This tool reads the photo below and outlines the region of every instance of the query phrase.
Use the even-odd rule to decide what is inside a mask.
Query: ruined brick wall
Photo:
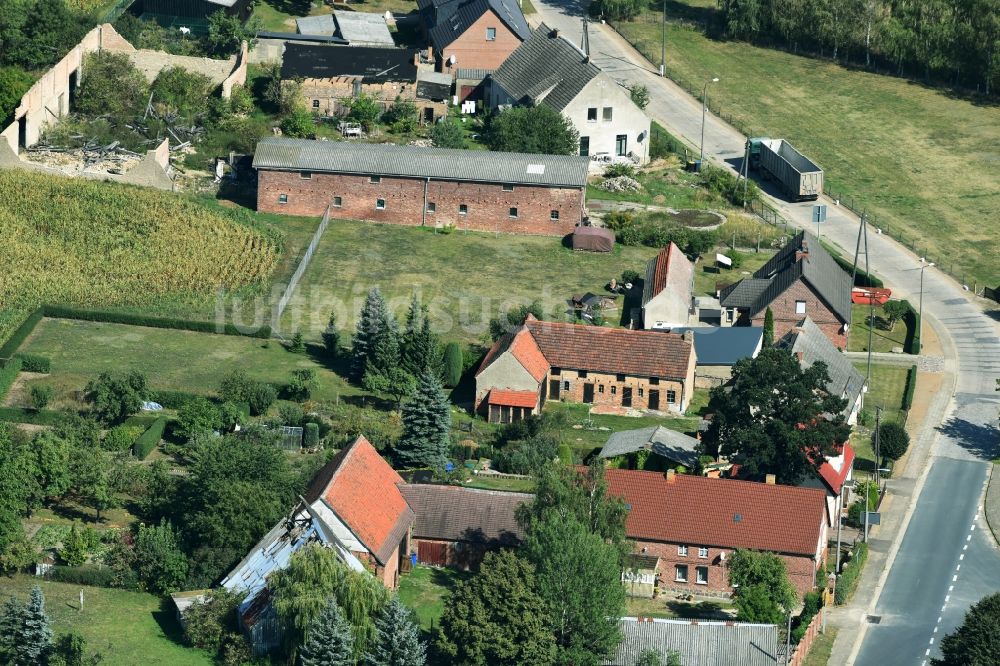
[[[578,370],[561,369],[558,375],[550,373],[548,380],[560,382],[558,400],[570,402],[584,403],[585,385],[593,385],[593,397],[592,404],[622,406],[626,388],[631,388],[631,407],[638,409],[650,409],[650,391],[658,391],[659,405],[654,408],[663,411],[681,411],[687,407],[689,396],[693,389],[693,368],[691,379],[687,384],[689,389],[678,381],[660,378],[657,384],[651,384],[650,378],[635,377],[626,375],[622,380],[615,374],[588,372],[584,378]],[[671,405],[668,401],[668,391],[674,391],[676,403]],[[549,398],[553,399],[553,392],[549,389]]]
[[[562,236],[571,233],[583,215],[583,189],[515,185],[512,191],[504,191],[502,184],[429,180],[383,176],[375,183],[370,176],[322,173],[301,174],[297,172],[261,170],[258,174],[258,210],[264,212],[321,217],[336,197],[340,197],[339,205],[331,209],[331,218],[368,221],[417,226],[422,225],[491,232]],[[423,211],[425,185],[428,208],[425,216]],[[516,217],[511,216],[511,208],[516,209]],[[559,219],[552,219],[554,210]]]

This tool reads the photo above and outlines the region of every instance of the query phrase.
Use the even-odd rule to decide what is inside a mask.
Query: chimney
[[[674,469],[668,469],[665,475],[665,480],[666,478],[667,483],[674,483],[676,473]]]
[[[767,474],[766,477],[766,484],[771,485],[775,485],[776,483],[776,476],[773,474]]]
[[[795,353],[797,359],[800,363],[803,361],[804,357],[804,352],[800,351],[799,351]]]
[[[554,28],[550,31],[549,36],[554,39],[559,37],[560,36],[560,32],[558,28]]]

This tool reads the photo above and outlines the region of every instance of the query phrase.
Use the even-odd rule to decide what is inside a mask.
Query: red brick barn
[[[722,290],[720,299],[723,307],[732,311],[734,321],[739,325],[763,326],[766,310],[770,307],[774,318],[774,339],[778,340],[787,334],[807,316],[819,327],[827,338],[839,349],[846,349],[851,317],[851,278],[827,252],[814,235],[804,231],[796,236],[769,261],[749,278],[744,279]]]
[[[800,594],[813,590],[816,572],[825,561],[828,538],[824,490],[676,474],[632,470],[608,469],[605,474],[611,494],[622,497],[628,509],[626,527],[627,537],[635,542],[636,553],[658,558],[659,589],[696,594],[727,596],[733,591],[728,582],[727,559],[737,548],[776,553],[784,560],[791,581]]]
[[[270,137],[258,142],[253,163],[258,179],[257,210],[292,215],[321,216],[329,209],[331,218],[369,221],[415,226],[449,227],[488,232],[562,236],[572,232],[582,219],[588,162],[582,157],[458,150],[355,142],[332,142]]]
[[[454,72],[460,69],[497,69],[521,43],[528,38],[531,32],[517,0],[417,0],[421,19],[439,71]]]

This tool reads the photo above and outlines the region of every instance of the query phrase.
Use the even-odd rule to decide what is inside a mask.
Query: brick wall
[[[341,197],[340,206],[331,208],[331,218],[411,225],[446,226],[479,231],[563,236],[571,232],[582,217],[583,191],[579,189],[515,185],[508,193],[498,184],[431,180],[427,185],[427,200],[436,210],[427,213],[425,222],[422,214],[425,180],[383,176],[377,184],[368,176],[315,173],[307,180],[297,172],[260,170],[258,174],[258,211],[293,215],[322,216],[335,197]],[[559,220],[550,220],[552,210],[558,211]],[[377,207],[378,199],[385,201],[384,210]],[[510,217],[511,207],[516,208],[517,218]],[[468,207],[465,214],[460,214],[460,204]],[[287,195],[287,203],[280,203],[281,194]]]
[[[801,278],[769,304],[774,316],[774,336],[776,341],[786,334],[806,316],[810,317],[838,349],[845,349],[847,345],[847,335],[843,329],[843,323],[829,307]],[[763,327],[766,308],[751,319],[750,325]],[[805,314],[796,312],[796,301],[806,301]]]
[[[685,399],[685,387],[681,382],[660,378],[658,385],[651,384],[649,379],[626,375],[621,382],[617,375],[593,372],[587,372],[585,378],[581,378],[579,371],[562,369],[559,375],[550,374],[547,381],[559,381],[560,387],[558,399],[562,401],[584,403],[584,386],[590,384],[594,386],[593,405],[614,405],[621,406],[626,387],[633,389],[631,407],[638,409],[649,409],[650,390],[659,392],[659,411],[678,411],[682,408],[680,402]],[[677,404],[670,405],[667,400],[667,390],[675,391]],[[569,390],[566,389],[566,382],[569,382]],[[548,393],[551,398],[553,393],[550,389]]]
[[[685,544],[640,541],[636,541],[635,552],[660,557],[658,572],[660,576],[659,586],[661,593],[665,591],[725,597],[731,595],[733,589],[729,586],[726,562],[720,559],[720,554],[725,551],[727,558],[732,555],[733,549],[725,548],[708,547],[707,557],[699,557],[699,544],[687,544],[687,556],[679,555],[678,547]],[[800,597],[814,588],[816,570],[818,566],[810,557],[802,556],[780,555],[786,565],[790,581],[797,591]],[[676,581],[675,565],[684,565],[688,567],[687,582]],[[697,583],[697,567],[707,567],[707,584]]]
[[[519,45],[521,41],[505,24],[493,11],[487,11],[469,27],[453,42],[444,49],[440,62],[442,71],[451,73],[459,68],[485,69],[496,70]],[[487,28],[494,28],[496,32],[495,40],[486,40]],[[455,55],[455,63],[453,67],[448,65],[448,58]]]

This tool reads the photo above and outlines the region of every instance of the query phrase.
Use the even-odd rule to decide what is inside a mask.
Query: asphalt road
[[[1000,433],[997,428],[1000,394],[994,391],[1000,372],[1000,307],[984,315],[984,303],[934,268],[926,268],[923,277],[923,308],[926,326],[933,325],[942,341],[948,371],[957,374],[955,393],[940,422],[926,424],[927,455],[920,465],[910,465],[903,477],[889,482],[889,489],[899,500],[891,506],[901,524],[892,542],[872,543],[873,550],[883,550],[879,571],[866,572],[864,579],[878,580],[871,587],[859,589],[855,615],[840,632],[834,654],[838,663],[919,665],[938,655],[939,640],[959,624],[969,606],[981,597],[1000,590],[1000,554],[981,514],[982,498],[992,459],[1000,456]],[[607,26],[593,25],[588,29],[593,62],[624,85],[645,84],[652,100],[646,112],[656,121],[697,148],[704,128],[705,158],[739,169],[745,137],[709,113],[703,126],[701,104],[670,81],[660,78],[639,55]],[[898,296],[918,304],[921,284],[919,257],[871,228],[869,235],[871,267]],[[536,25],[540,20],[581,44],[583,5],[575,0],[532,0],[539,13],[529,19]],[[828,218],[817,231],[829,242],[853,252],[859,228],[857,217],[824,197],[820,202],[828,204]],[[770,193],[772,203],[790,223],[817,232],[811,220],[813,203],[788,203]],[[709,85],[725,85],[725,72],[719,72],[720,82]]]

